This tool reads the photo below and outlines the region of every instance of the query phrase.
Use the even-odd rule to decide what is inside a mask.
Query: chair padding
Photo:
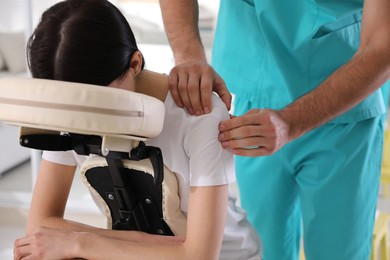
[[[164,179],[162,185],[162,206],[163,218],[175,235],[186,235],[186,218],[183,214],[180,208],[180,201],[178,183],[175,174],[166,167],[164,167]],[[107,218],[107,228],[112,228],[112,220],[110,208],[101,196],[90,183],[86,175],[88,170],[98,167],[107,167],[107,161],[103,158],[99,156],[93,156],[83,163],[80,170],[81,179],[88,188],[93,198],[101,210]],[[149,160],[133,161],[127,160],[123,160],[124,167],[147,173],[153,176],[153,168]]]
[[[131,135],[149,138],[157,136],[162,130],[165,112],[163,102],[155,98],[145,95],[120,89],[84,84],[50,80],[26,78],[2,78],[0,82],[0,120],[16,125],[42,129],[85,134],[121,136]]]

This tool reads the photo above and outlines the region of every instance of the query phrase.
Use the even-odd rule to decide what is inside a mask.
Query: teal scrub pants
[[[302,227],[303,227],[304,249],[307,260],[369,260],[379,183],[382,156],[384,117],[376,117],[366,120],[345,124],[326,124],[291,142],[273,155],[264,157],[236,157],[236,167],[242,207],[247,211],[249,221],[253,223],[263,240],[264,260],[291,260],[298,259]],[[257,106],[240,98],[235,99],[235,114],[240,115]]]

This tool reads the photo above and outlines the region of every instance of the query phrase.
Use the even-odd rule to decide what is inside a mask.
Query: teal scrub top
[[[355,54],[360,42],[360,34],[363,0],[221,0],[212,58],[212,63],[217,72],[223,77],[231,91],[235,94],[257,104],[261,108],[281,109],[299,97],[316,87],[338,68],[349,60]],[[386,111],[381,88],[351,110],[336,118],[331,122],[346,123],[361,120],[381,115]]]

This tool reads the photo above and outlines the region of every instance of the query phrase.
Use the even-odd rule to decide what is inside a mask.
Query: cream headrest
[[[0,120],[16,125],[42,129],[85,134],[123,136],[129,135],[150,138],[157,136],[162,130],[165,112],[163,103],[158,99],[145,95],[120,89],[84,84],[32,78],[2,78],[0,82]]]

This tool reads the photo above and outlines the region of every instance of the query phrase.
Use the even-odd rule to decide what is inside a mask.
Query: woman
[[[255,232],[246,220],[245,215],[235,204],[235,199],[229,194],[228,185],[235,181],[232,156],[221,148],[217,138],[219,122],[228,118],[228,113],[223,103],[214,96],[212,112],[205,116],[193,117],[175,105],[169,92],[167,76],[143,70],[144,62],[143,57],[136,44],[134,36],[126,20],[117,8],[105,0],[69,0],[57,4],[50,8],[43,14],[42,19],[29,41],[28,48],[29,67],[34,78],[41,78],[101,85],[135,91],[155,97],[163,101],[166,109],[165,123],[162,132],[157,138],[150,140],[148,144],[160,147],[163,153],[165,163],[176,175],[180,186],[181,209],[187,217],[187,237],[169,237],[148,234],[136,231],[121,231],[100,229],[63,219],[65,206],[76,167],[87,159],[72,152],[44,152],[42,163],[34,191],[27,226],[27,235],[15,241],[15,259],[68,259],[73,258],[98,259],[260,259],[260,241]]]

